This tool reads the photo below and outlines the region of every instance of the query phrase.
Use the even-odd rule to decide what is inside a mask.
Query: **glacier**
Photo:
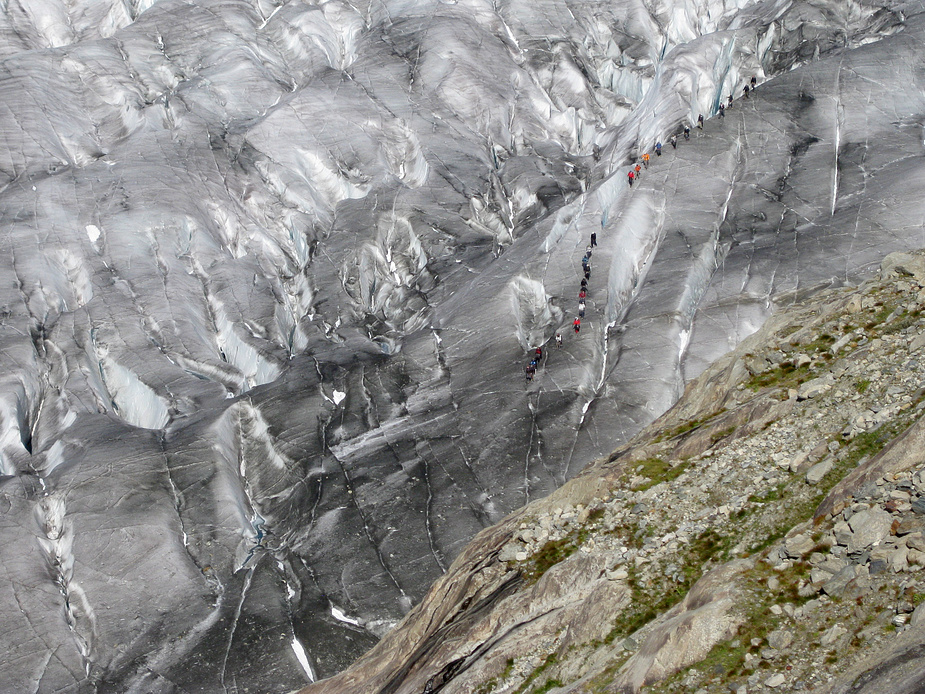
[[[821,288],[861,282],[889,251],[925,247],[925,4],[918,0],[375,0],[202,0],[6,0],[0,3],[0,401],[0,620],[0,691],[45,692],[286,692],[345,668],[403,616],[475,533],[531,499],[545,495],[621,444],[678,400],[686,382],[751,333],[776,309]],[[594,232],[586,316],[574,334],[581,261]],[[629,164],[663,143],[632,189],[625,182]],[[707,122],[672,148],[667,138],[702,113]],[[529,384],[523,370],[538,345],[546,352]],[[759,84],[746,100],[741,89],[753,75]]]

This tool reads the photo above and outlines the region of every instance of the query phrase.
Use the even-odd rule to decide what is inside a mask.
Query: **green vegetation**
[[[644,586],[640,582],[635,567],[629,566],[627,570],[629,574],[628,581],[632,589],[631,606],[618,617],[604,640],[607,644],[630,635],[681,600],[697,580],[703,575],[705,566],[709,563],[719,563],[729,559],[729,551],[733,541],[732,537],[722,535],[710,527],[678,551],[679,569],[674,576],[664,576]]]
[[[897,333],[906,329],[917,323],[920,317],[918,313],[911,313],[904,311],[894,319],[880,328],[880,335]]]
[[[558,656],[554,653],[549,653],[542,663],[535,669],[512,694],[525,694],[529,689],[532,683],[551,667],[558,663]],[[532,690],[530,694],[538,694],[547,692],[554,686],[562,686],[561,683],[550,686],[546,685],[557,680],[548,680],[538,689]]]
[[[655,442],[661,442],[675,438],[694,430],[725,412],[727,408],[723,408],[709,414],[703,418],[687,421],[663,432],[653,440]]]
[[[796,387],[808,378],[810,371],[808,365],[797,367],[790,361],[786,361],[774,368],[755,375],[744,385],[753,391],[757,391],[770,386],[785,387]]]
[[[493,692],[500,681],[502,682],[508,678],[512,671],[514,663],[514,658],[507,658],[504,670],[497,676],[490,679],[479,686],[472,694],[490,694]]]
[[[803,604],[811,598],[799,595],[799,584],[808,578],[810,567],[806,562],[798,562],[782,572],[773,571],[766,562],[759,562],[755,569],[744,578],[743,594],[749,596],[748,600],[743,600],[739,626],[735,635],[727,641],[717,644],[702,661],[677,673],[662,684],[665,689],[670,690],[693,669],[706,674],[709,682],[733,680],[748,676],[753,668],[760,665],[758,657],[769,633],[782,625],[782,618],[772,613],[769,607],[782,599],[797,605]],[[776,577],[780,584],[779,592],[769,593],[765,587],[770,576]],[[752,665],[748,661],[747,654],[752,656]]]
[[[711,445],[716,443],[725,438],[729,436],[735,432],[737,428],[736,426],[729,426],[719,431],[715,432],[711,435]]]
[[[560,680],[556,679],[549,679],[539,688],[534,690],[531,694],[545,694],[554,688],[565,686]]]
[[[858,393],[862,394],[867,391],[871,383],[870,379],[861,379],[855,383],[855,388]]]
[[[569,534],[559,540],[549,540],[533,555],[529,557],[524,567],[524,575],[533,582],[537,580],[548,570],[573,554],[587,539],[592,529],[593,524],[604,515],[604,508],[598,508],[590,511],[588,517],[588,521],[572,530]]]
[[[579,545],[574,535],[570,534],[562,539],[549,541],[535,554],[527,560],[533,565],[525,572],[530,579],[537,580],[553,566],[564,560],[576,551]]]
[[[684,461],[676,462],[673,466],[670,462],[658,457],[650,457],[640,462],[635,469],[635,473],[649,479],[649,481],[633,488],[637,491],[644,491],[664,481],[670,481],[675,479],[683,473],[687,467],[687,463]]]

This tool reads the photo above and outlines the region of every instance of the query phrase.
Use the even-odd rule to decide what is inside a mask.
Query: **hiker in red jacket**
[[[628,183],[630,187],[632,187],[635,177],[634,171],[630,170],[628,174]]]
[[[573,323],[574,331],[577,334],[580,330],[581,322],[580,318],[576,318]]]

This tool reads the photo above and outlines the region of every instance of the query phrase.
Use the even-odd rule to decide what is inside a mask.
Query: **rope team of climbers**
[[[590,242],[581,260],[583,277],[580,282],[578,297],[577,315],[572,323],[572,327],[576,336],[580,333],[582,320],[585,316],[588,285],[591,273],[590,263],[593,249],[597,244],[597,233],[591,233]],[[627,176],[630,188],[639,179],[643,167],[648,170],[651,159],[649,152],[644,152],[640,158],[641,163],[635,162]],[[527,383],[532,381],[544,355],[543,346],[538,346],[530,356],[530,361],[525,370]],[[728,103],[720,102],[716,115],[724,120],[726,109],[732,107],[734,98],[729,93]],[[752,76],[749,83],[744,84],[743,95],[747,100],[757,85],[757,78]],[[685,122],[681,131],[685,140],[690,141],[691,125]],[[675,150],[678,145],[678,132],[670,134],[668,142]],[[661,157],[663,146],[659,140],[654,147],[655,156]],[[555,334],[555,343],[557,348],[562,347],[563,339],[561,332]],[[704,117],[701,113],[697,119],[697,128],[702,130],[704,126]]]
[[[628,186],[632,187],[634,183],[639,180],[642,167],[638,162],[627,173]],[[724,120],[726,108],[732,108],[734,99],[733,94],[728,94],[728,103],[720,101],[716,115]],[[757,76],[752,76],[749,82],[743,86],[743,95],[745,99],[749,98],[750,94],[754,92],[757,86]],[[684,123],[682,131],[683,136],[686,141],[690,141],[691,125]],[[642,165],[648,170],[650,156],[647,151],[641,155]],[[673,149],[677,149],[678,138],[676,132],[669,137],[669,142]],[[704,116],[699,113],[696,127],[702,131],[704,125]],[[659,140],[654,147],[656,156],[661,156],[662,150],[662,144]]]

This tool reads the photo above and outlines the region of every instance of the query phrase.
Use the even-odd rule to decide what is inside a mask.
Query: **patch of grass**
[[[867,391],[871,384],[870,379],[862,379],[853,384],[858,393],[862,394]]]
[[[548,679],[542,686],[537,689],[533,690],[532,694],[545,694],[554,688],[565,686],[560,680],[556,679]]]
[[[700,419],[691,420],[682,423],[664,432],[654,439],[654,442],[660,442],[681,436],[700,427],[707,422],[715,418],[726,411],[726,407],[716,411]]]
[[[822,333],[813,341],[803,346],[804,351],[812,353],[827,351],[830,346],[836,342],[836,338],[827,333]]]
[[[782,363],[776,367],[755,375],[745,383],[746,387],[756,392],[764,388],[774,386],[786,388],[791,387],[796,387],[808,378],[810,372],[808,364],[796,368],[792,362],[788,361]]]
[[[729,426],[711,435],[711,445],[712,445],[725,438],[729,436],[735,432],[737,428],[736,426]]]
[[[777,501],[783,498],[786,487],[786,484],[780,484],[767,490],[762,495],[757,495],[753,494],[747,498],[750,503],[766,503],[772,501]]]
[[[532,683],[551,667],[558,663],[558,656],[554,653],[549,653],[542,663],[529,675],[512,694],[524,694],[530,687]],[[547,689],[540,690],[544,692],[549,691],[548,687]],[[536,689],[533,694],[537,694]],[[557,686],[563,686],[560,684]]]
[[[870,330],[876,328],[882,324],[889,316],[894,311],[891,305],[885,305],[875,314],[869,322],[864,325],[865,329]]]
[[[910,313],[905,311],[892,321],[882,326],[880,333],[883,335],[896,333],[910,327],[918,322],[919,314]]]
[[[676,580],[669,576],[663,576],[652,584],[644,587],[639,584],[636,568],[630,565],[627,569],[629,574],[628,581],[632,589],[631,607],[621,614],[614,623],[604,642],[609,644],[618,638],[625,638],[669,609],[682,599],[693,585],[704,574],[704,567],[708,562],[719,563],[729,558],[729,549],[734,541],[732,537],[722,535],[710,527],[687,544],[683,550],[679,549],[678,562],[680,566]]]
[[[675,479],[683,473],[688,466],[686,462],[682,461],[673,465],[669,462],[659,457],[651,457],[644,460],[635,468],[636,473],[651,480],[633,488],[638,491],[644,491],[664,481],[670,481]]]
[[[781,572],[773,571],[765,562],[760,562],[747,578],[743,593],[750,597],[742,601],[741,623],[733,637],[726,641],[715,645],[703,660],[676,674],[669,682],[679,683],[694,667],[698,672],[711,673],[724,681],[733,680],[748,675],[755,666],[755,659],[750,666],[746,662],[746,654],[758,656],[769,633],[780,626],[782,618],[770,612],[771,605],[784,599],[798,605],[805,603],[809,598],[800,597],[798,593],[798,583],[808,575],[810,567],[806,562],[797,562],[791,567]],[[769,576],[775,576],[780,581],[780,590],[775,593],[768,593],[766,583]],[[759,640],[759,645],[752,645],[753,638]]]
[[[610,686],[615,678],[616,674],[630,656],[631,655],[627,653],[610,662],[600,673],[590,680],[588,684],[588,691],[592,694],[609,694],[611,690]]]
[[[514,659],[509,657],[505,663],[505,667],[501,673],[498,676],[494,677],[483,683],[472,693],[474,694],[491,694],[495,689],[499,681],[503,681],[509,677],[513,668],[514,663]]]
[[[535,581],[553,566],[568,558],[579,548],[574,536],[570,535],[558,540],[550,540],[544,544],[542,548],[528,560],[533,565],[526,572],[527,576]]]

